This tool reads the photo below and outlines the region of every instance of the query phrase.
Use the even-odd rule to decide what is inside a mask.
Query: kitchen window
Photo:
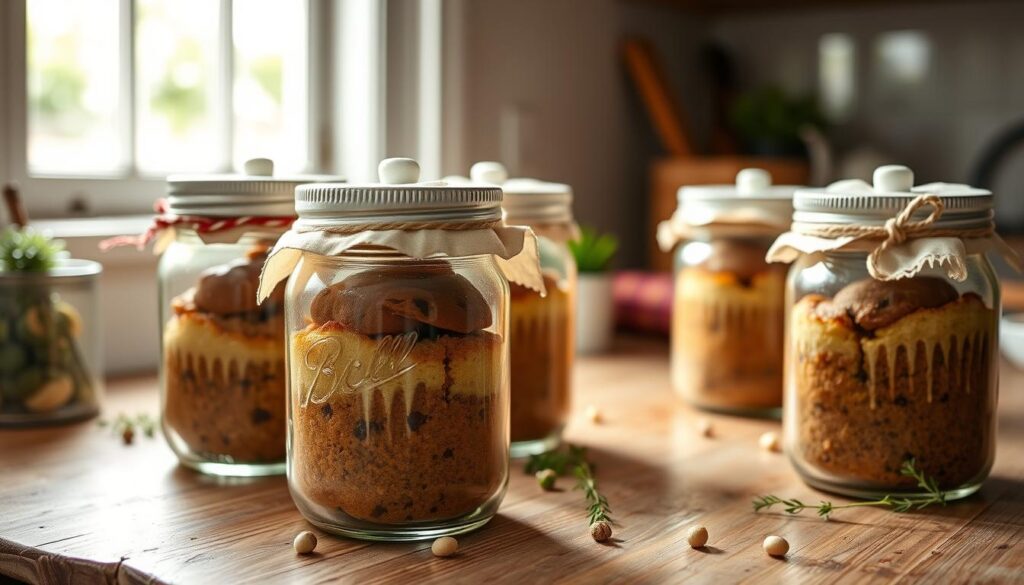
[[[6,57],[0,60],[0,77],[9,87],[0,98],[0,181],[18,183],[31,214],[38,218],[150,213],[153,200],[162,195],[167,173],[235,172],[248,157],[267,157],[275,160],[275,173],[332,172],[358,178],[374,171],[380,156],[392,153],[437,160],[440,146],[440,42],[442,3],[438,0],[96,0],[18,0],[0,2],[0,24]]]

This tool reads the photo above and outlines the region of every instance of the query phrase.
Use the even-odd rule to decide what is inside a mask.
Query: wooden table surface
[[[589,537],[580,493],[570,489],[546,494],[515,464],[508,495],[495,519],[474,534],[460,536],[460,554],[446,559],[432,557],[429,544],[371,544],[319,534],[320,544],[314,556],[295,556],[290,543],[297,531],[311,529],[292,504],[284,479],[216,480],[179,467],[161,438],[138,437],[131,447],[93,422],[51,429],[0,431],[0,573],[32,582],[310,583],[325,582],[579,582],[778,582],[841,583],[889,581],[1024,583],[1024,373],[1003,364],[998,456],[992,476],[976,496],[950,506],[906,515],[868,508],[840,512],[831,520],[752,511],[751,498],[769,492],[816,502],[822,495],[801,484],[783,456],[759,450],[758,437],[778,423],[705,415],[678,404],[668,386],[667,348],[658,342],[624,342],[613,355],[581,360],[576,378],[574,416],[567,431],[569,440],[588,447],[617,522],[613,544],[597,544]],[[145,378],[112,383],[104,414],[157,412],[155,381]],[[760,545],[767,534],[783,535],[792,545],[785,560],[766,557]],[[687,526],[701,522],[711,533],[707,550],[691,550],[684,539]],[[596,426],[582,415],[589,403],[600,407],[607,421]],[[695,428],[700,417],[712,419],[716,437],[704,439]]]

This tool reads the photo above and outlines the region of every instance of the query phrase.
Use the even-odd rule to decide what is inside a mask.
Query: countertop
[[[580,359],[575,381],[574,414],[567,432],[568,441],[588,447],[601,489],[608,497],[616,524],[613,542],[598,545],[588,533],[581,493],[564,477],[557,492],[545,492],[514,462],[509,491],[497,517],[477,532],[459,537],[461,551],[452,558],[433,558],[429,543],[373,544],[329,536],[307,525],[292,503],[284,478],[217,480],[180,467],[161,437],[137,436],[131,446],[93,421],[55,428],[0,431],[0,574],[33,582],[203,583],[432,582],[679,582],[777,582],[840,583],[912,580],[924,582],[1024,582],[1024,373],[1002,363],[998,454],[993,474],[979,493],[965,501],[908,514],[865,508],[837,512],[831,520],[752,510],[751,499],[766,492],[811,501],[845,499],[813,491],[799,480],[783,455],[758,448],[761,433],[778,429],[778,422],[703,414],[680,404],[669,389],[667,346],[657,341],[622,341],[611,355]],[[102,417],[157,412],[156,379],[143,377],[111,381]],[[298,557],[290,544],[296,533],[309,529],[319,534],[317,553]],[[762,539],[771,533],[784,536],[792,546],[786,559],[769,558],[762,550]],[[706,525],[711,536],[706,550],[692,550],[686,543],[686,528],[695,523]],[[583,415],[588,405],[598,406],[605,422],[596,425]],[[712,421],[714,435],[706,438],[697,430],[702,417]]]

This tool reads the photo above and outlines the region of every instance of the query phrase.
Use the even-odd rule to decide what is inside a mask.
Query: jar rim
[[[54,282],[67,283],[79,280],[91,280],[102,273],[102,264],[91,260],[67,258],[58,260],[54,267],[46,271],[14,271],[0,270],[0,280],[7,280],[22,283],[39,283]]]

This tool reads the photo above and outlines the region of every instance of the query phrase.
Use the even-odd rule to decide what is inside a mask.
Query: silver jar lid
[[[990,191],[961,184],[936,183],[914,186],[914,174],[910,168],[900,165],[887,165],[875,169],[872,185],[860,180],[844,180],[836,182],[823,189],[802,189],[795,192],[793,222],[807,224],[841,224],[882,225],[905,209],[912,200],[921,195],[930,194],[938,196],[944,207],[943,213],[933,226],[952,229],[970,229],[989,226],[993,219],[993,197]],[[935,210],[926,204],[914,213],[911,220],[923,220]]]
[[[362,185],[334,183],[308,184],[297,187],[295,191],[295,209],[299,216],[298,225],[334,226],[345,227],[403,222],[418,223],[488,222],[501,220],[502,190],[497,187],[463,183],[439,182],[419,182],[420,168],[418,162],[409,158],[390,158],[382,161],[378,166],[379,183]]]
[[[284,217],[295,216],[294,193],[296,187],[303,184],[330,181],[335,182],[342,181],[343,177],[324,175],[301,175],[273,176],[273,160],[262,158],[247,160],[244,165],[244,174],[184,174],[172,175],[167,178],[168,188],[167,205],[170,212],[177,215],[191,215],[213,217],[230,217],[251,216]]]
[[[759,216],[769,218],[780,225],[788,225],[793,212],[793,193],[801,187],[792,185],[773,185],[771,175],[767,170],[756,168],[747,168],[737,172],[735,184],[707,185],[690,185],[681,187],[677,193],[678,204],[684,218],[689,222],[699,225],[708,224],[711,218],[751,210],[756,211]]]
[[[573,219],[572,207],[573,197],[573,190],[568,184],[550,182],[529,178],[509,178],[506,168],[499,162],[483,161],[474,164],[470,173],[471,180],[478,184],[493,184],[501,187],[504,195],[502,206],[505,212],[507,221],[512,224],[521,223],[571,223]]]

